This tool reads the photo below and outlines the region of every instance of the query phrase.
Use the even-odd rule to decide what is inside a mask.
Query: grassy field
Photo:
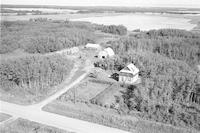
[[[121,115],[119,115],[117,111],[113,109],[107,108],[92,104],[88,103],[87,104],[79,102],[78,101],[75,105],[73,102],[69,101],[65,102],[57,100],[53,102],[44,107],[43,110],[65,116],[79,119],[108,126],[121,129],[124,130],[130,131],[130,132],[135,130],[139,132],[140,133],[198,133],[197,131],[184,129],[183,128],[179,128],[172,126],[149,121],[146,121],[133,116]]]
[[[3,113],[0,113],[0,122],[2,122],[10,118],[11,116],[7,114]]]
[[[112,79],[108,78],[108,74],[104,71],[94,68],[90,74],[80,83],[75,86],[69,90],[63,95],[58,99],[65,101],[69,100],[72,101],[76,100],[74,101],[90,102],[96,100],[95,98],[98,97],[103,97],[103,96],[105,93],[103,93],[106,89],[109,90],[110,90],[109,87],[116,82]],[[113,94],[113,91],[110,93],[107,94],[110,96],[114,95]],[[105,92],[107,93],[109,91]],[[101,94],[101,95],[101,96],[98,95]],[[118,91],[117,89],[116,91]],[[93,77],[94,76],[96,77]]]
[[[93,82],[92,82],[88,79],[86,79],[86,81],[81,83],[78,85],[70,89],[66,94],[65,96],[64,94],[65,99],[69,99],[74,100],[74,94],[76,99],[76,100],[87,101],[88,101],[93,98],[101,92],[107,87],[108,87],[108,84],[100,84]],[[63,98],[61,95],[61,99]]]
[[[63,130],[48,126],[34,122],[19,118],[19,119],[16,120],[10,124],[0,128],[0,132],[3,133],[71,133],[73,132],[68,132]]]

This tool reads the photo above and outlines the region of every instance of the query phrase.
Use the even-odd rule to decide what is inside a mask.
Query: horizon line
[[[113,6],[107,5],[109,6],[105,5],[81,5],[83,6],[77,5],[78,6],[74,5],[36,5],[22,4],[0,4],[2,6],[6,6],[4,5],[9,6],[50,6],[65,7],[118,7],[133,8],[179,8],[194,9],[200,9],[200,8],[196,7],[185,7],[179,6],[181,7],[175,6],[170,6],[172,7],[168,6]]]

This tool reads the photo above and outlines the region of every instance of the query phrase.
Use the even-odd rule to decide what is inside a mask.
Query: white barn
[[[98,58],[105,59],[103,58],[113,57],[115,54],[112,48],[109,47],[105,49],[104,50],[99,52],[98,57]]]
[[[134,84],[139,78],[139,70],[135,65],[131,63],[131,64],[128,65],[120,71],[119,76],[119,82],[121,82],[127,84]]]

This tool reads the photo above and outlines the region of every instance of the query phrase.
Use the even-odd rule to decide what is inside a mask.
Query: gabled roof
[[[115,54],[112,48],[109,47],[103,50],[106,51],[110,57],[115,55]]]
[[[139,70],[135,65],[131,63],[131,64],[128,65],[119,72],[128,73],[130,73],[134,75],[138,73],[139,71]]]
[[[97,44],[88,43],[88,45],[87,43],[85,47],[90,48],[100,48],[100,46],[101,45]]]

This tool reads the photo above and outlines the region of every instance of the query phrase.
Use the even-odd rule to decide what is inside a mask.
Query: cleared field
[[[116,104],[116,97],[119,97],[125,89],[125,88],[120,87],[120,85],[116,83],[117,84],[113,84],[108,87],[103,91],[97,95],[97,96],[90,100],[94,103],[99,104],[97,105],[109,106],[109,107],[115,104]]]
[[[63,101],[68,101],[68,100],[72,101],[81,102],[92,102],[90,101],[101,93],[107,88],[112,85],[114,81],[112,79],[108,78],[108,74],[104,72],[101,71],[103,70],[97,70],[95,67],[90,74],[82,81],[78,84],[69,90],[64,94],[60,97],[58,98]],[[78,73],[81,73],[85,70],[82,70]]]
[[[10,118],[11,116],[7,114],[3,113],[0,113],[0,122],[2,122]]]
[[[76,86],[72,88],[66,93],[60,97],[60,99],[65,100],[75,100],[73,99],[80,101],[88,101],[95,97],[97,95],[101,92],[110,85],[108,84],[102,84],[94,82],[92,82],[91,78],[88,78],[86,79],[82,82]]]
[[[18,119],[10,124],[0,128],[0,132],[3,133],[71,133],[73,132],[68,132],[63,130],[48,126],[34,122],[19,118],[20,119]]]

